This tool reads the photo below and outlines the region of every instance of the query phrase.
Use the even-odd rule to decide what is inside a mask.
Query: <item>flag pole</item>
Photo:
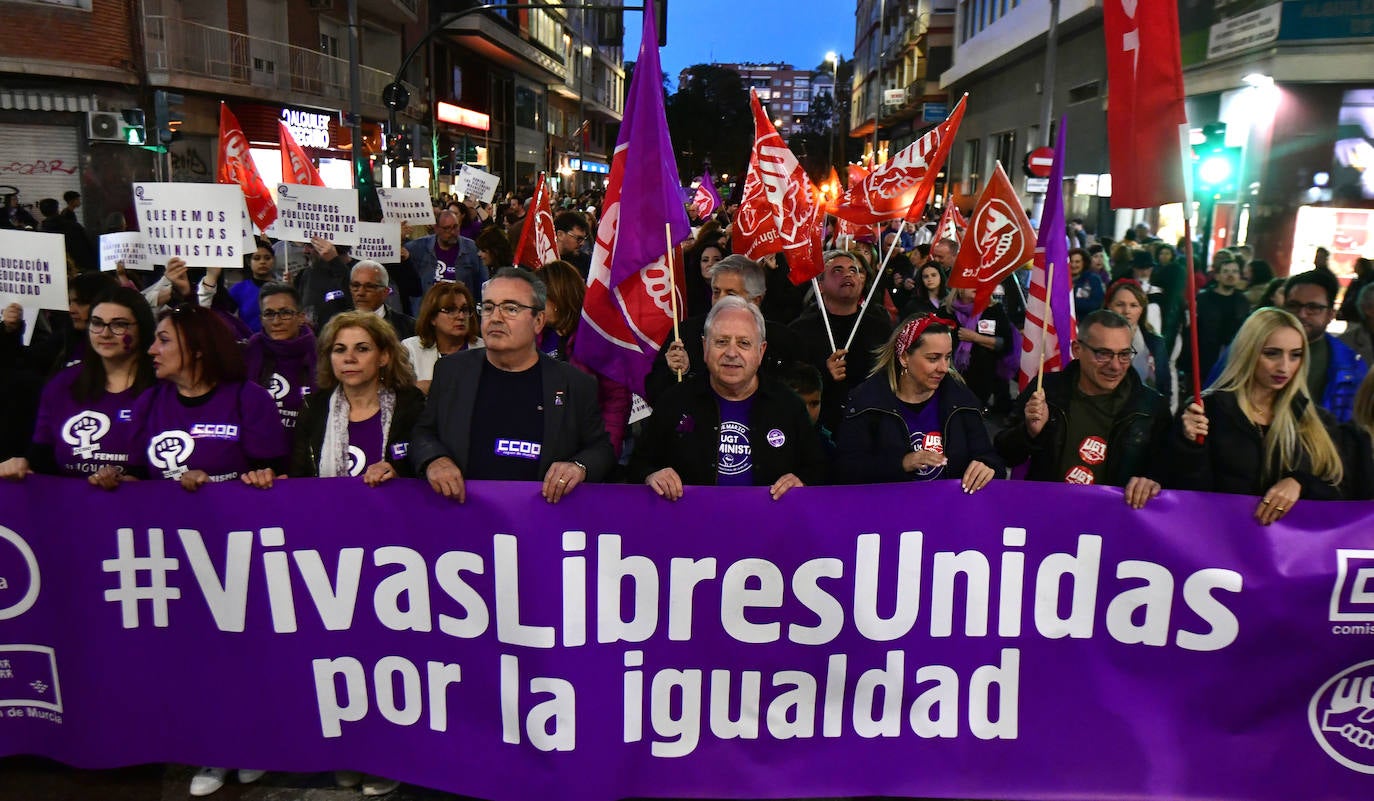
[[[1193,394],[1193,402],[1201,406],[1201,384],[1202,378],[1198,369],[1199,359],[1198,333],[1197,326],[1198,317],[1196,297],[1196,277],[1194,269],[1194,259],[1193,238],[1190,219],[1191,207],[1184,210],[1185,257],[1187,274],[1186,282],[1189,317],[1189,336],[1192,361],[1191,378]],[[1202,444],[1205,438],[1198,435],[1197,443]]]
[[[874,277],[868,293],[860,308],[860,317],[851,330],[844,348],[846,352],[851,345],[859,327],[859,323],[862,319],[862,315],[868,306],[879,285],[880,280],[886,269],[891,257],[900,243],[900,231],[883,258],[879,269]],[[879,249],[881,249],[881,240],[879,239]]]
[[[1049,325],[1053,315],[1052,302],[1052,294],[1054,275],[1054,263],[1047,263],[1046,294],[1043,309],[1042,332],[1040,347],[1040,359],[1037,377],[1037,391],[1043,392],[1043,380],[1046,358]],[[1060,347],[1062,364],[1062,347]]]
[[[675,270],[673,264],[674,246],[672,240],[671,222],[665,222],[665,239],[667,247],[665,258],[668,269],[670,284],[671,308],[673,323],[673,337],[676,342],[681,343],[679,320],[678,288],[676,282]],[[683,379],[683,373],[675,370],[677,382],[681,383]]]

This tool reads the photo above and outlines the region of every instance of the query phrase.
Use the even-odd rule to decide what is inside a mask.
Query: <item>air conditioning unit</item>
[[[124,141],[124,121],[120,112],[98,111],[87,112],[87,130],[88,138],[93,141]]]
[[[308,6],[311,10],[320,11],[329,11],[333,10],[334,6],[333,0],[308,0]]]

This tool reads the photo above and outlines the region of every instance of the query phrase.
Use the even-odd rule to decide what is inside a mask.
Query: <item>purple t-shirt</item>
[[[436,259],[435,274],[435,281],[457,281],[457,271],[456,267],[460,256],[460,248],[456,246],[451,248],[442,248],[436,239],[434,249]]]
[[[732,401],[717,397],[721,420],[718,447],[717,482],[718,486],[752,486],[752,451],[750,441],[749,419],[753,397],[741,401]]]
[[[132,389],[117,393],[104,393],[93,401],[78,401],[73,399],[71,389],[82,368],[78,365],[63,370],[56,374],[44,388],[33,437],[34,444],[52,445],[55,459],[63,476],[82,476],[92,474],[107,464],[123,469],[129,462],[137,430],[133,409],[138,396]]]
[[[911,435],[911,446],[913,451],[932,451],[939,454],[944,452],[937,391],[926,403],[911,404],[898,400],[898,407]],[[940,478],[945,466],[920,468],[911,475],[914,480],[930,480]]]
[[[381,421],[382,415],[378,412],[365,420],[356,422],[350,421],[348,425],[348,470],[350,476],[361,476],[367,466],[382,461],[384,445]]]
[[[140,426],[133,461],[146,467],[149,478],[179,479],[188,470],[204,470],[215,482],[232,480],[258,463],[284,459],[289,453],[290,443],[271,395],[259,385],[245,382],[228,382],[197,398],[183,398],[170,383],[161,382],[145,392],[135,404],[134,415]]]

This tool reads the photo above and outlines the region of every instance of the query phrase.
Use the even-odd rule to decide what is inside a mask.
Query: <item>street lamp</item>
[[[832,65],[831,115],[830,124],[830,138],[829,151],[831,167],[835,166],[835,143],[837,123],[837,114],[838,68],[839,58],[836,52],[830,51],[826,53],[825,59]]]

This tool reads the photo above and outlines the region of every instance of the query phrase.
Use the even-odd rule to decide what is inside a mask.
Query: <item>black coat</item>
[[[1336,500],[1341,498],[1338,488],[1315,476],[1306,455],[1301,453],[1297,469],[1282,471],[1274,464],[1266,471],[1265,448],[1262,431],[1241,410],[1233,392],[1212,392],[1204,397],[1204,407],[1208,421],[1208,434],[1203,444],[1183,438],[1182,411],[1169,441],[1169,453],[1166,486],[1182,489],[1260,496],[1281,479],[1293,477],[1300,485],[1302,499]],[[1318,413],[1329,432],[1335,426],[1335,419],[1318,407]],[[1310,401],[1300,396],[1295,399],[1295,412],[1300,414]],[[1340,436],[1332,436],[1339,443]]]
[[[1103,485],[1124,487],[1131,478],[1139,476],[1161,480],[1161,458],[1166,447],[1171,425],[1171,416],[1167,401],[1156,391],[1146,386],[1132,368],[1127,370],[1123,379],[1130,387],[1128,399],[1106,436],[1108,448]],[[1010,467],[1030,461],[1027,480],[1063,482],[1060,468],[1067,443],[1067,416],[1073,390],[1079,380],[1080,365],[1074,360],[1065,371],[1044,375],[1044,388],[1050,417],[1038,436],[1031,438],[1025,424],[1025,406],[1035,389],[1030,385],[1017,399],[1009,426],[995,437],[996,448]]]
[[[294,477],[318,477],[320,453],[324,441],[332,392],[306,394],[296,425],[289,474]],[[425,395],[413,385],[397,389],[395,407],[384,447],[384,459],[393,466],[400,477],[411,477],[415,475],[406,453],[414,427],[424,409]]]
[[[684,485],[716,485],[717,475],[720,417],[717,397],[710,385],[708,375],[702,374],[690,381],[670,388],[656,403],[630,461],[629,472],[632,482],[642,482],[654,472],[670,466],[677,472]],[[785,474],[793,473],[807,485],[822,484],[826,473],[825,454],[819,437],[800,398],[781,382],[761,375],[758,388],[753,396],[749,422],[752,467],[751,475],[754,486],[770,486]],[[781,441],[774,445],[768,435],[776,430],[782,434]]]
[[[1336,433],[1338,448],[1341,452],[1344,474],[1341,490],[1342,497],[1347,500],[1374,500],[1374,443],[1369,432],[1354,422],[1342,423]]]
[[[898,407],[899,401],[891,390],[886,375],[880,374],[870,378],[852,393],[837,436],[836,479],[843,483],[876,483],[914,480],[916,474],[903,471],[902,460],[911,451],[911,433]],[[971,461],[980,461],[1002,474],[1005,465],[993,448],[982,419],[980,403],[966,386],[951,377],[942,382],[939,401],[939,416],[944,422],[941,430],[945,458],[949,460],[942,477],[960,480]]]
[[[875,350],[885,344],[892,330],[891,322],[886,312],[876,302],[860,313],[843,316],[829,315],[834,337],[834,349],[832,349],[821,312],[813,306],[789,325],[800,339],[804,360],[813,365],[821,374],[823,387],[820,422],[828,430],[835,431],[840,423],[849,393],[866,380],[875,362],[873,354]],[[825,364],[835,349],[843,348],[845,341],[857,323],[858,330],[846,356],[846,377],[844,382],[836,383],[831,376]]]
[[[542,477],[553,463],[559,461],[577,461],[585,466],[589,483],[603,481],[616,460],[599,408],[597,379],[572,366],[541,354],[539,358],[544,396],[542,447],[537,473]],[[427,403],[412,435],[410,455],[417,476],[423,477],[430,462],[445,456],[450,457],[466,476],[471,428],[480,422],[473,419],[478,386],[487,355],[485,349],[470,349],[441,358],[436,364]]]

